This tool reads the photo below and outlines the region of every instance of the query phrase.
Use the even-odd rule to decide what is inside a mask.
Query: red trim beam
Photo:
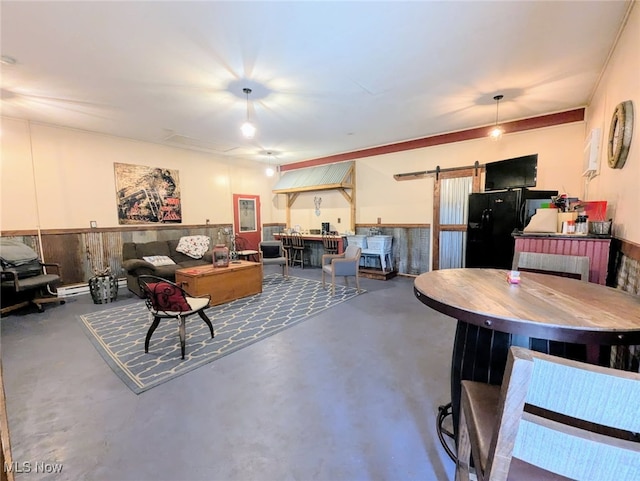
[[[470,140],[488,136],[488,131],[493,125],[443,134],[407,141],[375,147],[304,161],[287,164],[280,166],[281,172],[304,168],[374,156],[433,146]],[[575,122],[584,121],[585,108],[580,108],[574,110],[551,114],[509,122],[499,123],[506,134]]]

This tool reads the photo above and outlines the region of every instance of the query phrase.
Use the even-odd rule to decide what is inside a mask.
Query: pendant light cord
[[[499,117],[498,118],[499,110],[499,103],[501,99],[505,96],[501,95],[497,95],[493,97],[496,102],[496,117],[495,124],[496,128],[498,125],[498,121]]]

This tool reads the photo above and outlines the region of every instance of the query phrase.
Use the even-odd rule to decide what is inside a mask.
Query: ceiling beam
[[[481,138],[488,136],[488,131],[493,125],[443,134],[355,151],[304,161],[281,165],[280,168],[281,172],[333,163],[386,154],[427,147]],[[585,109],[580,108],[573,110],[508,122],[501,122],[500,124],[506,134],[552,126],[575,122],[584,121]]]

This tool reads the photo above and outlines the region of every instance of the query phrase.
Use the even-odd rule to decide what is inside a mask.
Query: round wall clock
[[[615,108],[610,127],[608,143],[608,163],[609,167],[619,169],[623,167],[625,163],[631,143],[633,128],[634,114],[632,101],[628,100],[618,104]]]

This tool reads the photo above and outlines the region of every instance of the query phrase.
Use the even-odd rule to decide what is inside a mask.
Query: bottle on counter
[[[586,215],[578,215],[575,222],[576,222],[576,234],[582,234],[586,235],[588,232],[588,216]]]

